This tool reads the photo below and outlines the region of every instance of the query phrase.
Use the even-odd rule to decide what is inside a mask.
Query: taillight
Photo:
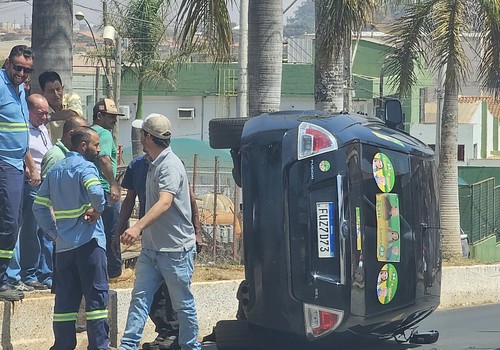
[[[336,139],[330,132],[323,128],[314,124],[304,122],[300,124],[298,131],[298,159],[302,159],[333,150],[338,149],[338,144]]]
[[[310,339],[316,339],[327,335],[335,330],[341,323],[343,318],[344,312],[341,310],[326,308],[308,304],[304,304],[304,309],[306,336]]]

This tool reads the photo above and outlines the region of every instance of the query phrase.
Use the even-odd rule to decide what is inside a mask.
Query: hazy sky
[[[0,0],[0,22],[13,22],[23,24],[26,22],[27,26],[31,24],[31,13],[32,15],[31,1],[21,2],[15,2],[5,3]],[[101,18],[102,8],[102,0],[73,0],[74,6],[74,12],[80,11],[85,14],[90,23],[95,24],[100,24],[102,20]],[[297,0],[294,6],[286,13],[284,17],[292,17],[297,5],[301,4],[304,0]],[[239,22],[239,15],[238,8],[236,7],[231,10],[231,14],[233,22]],[[283,0],[283,8],[286,9],[295,0]],[[117,0],[120,2],[128,2],[125,0]]]

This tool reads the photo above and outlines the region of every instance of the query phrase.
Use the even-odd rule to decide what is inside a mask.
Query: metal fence
[[[220,167],[218,161],[218,157],[215,157],[213,166],[207,167],[203,167],[197,166],[196,155],[192,167],[187,166],[186,169],[191,179],[191,185],[197,198],[204,243],[206,244],[202,252],[199,256],[199,260],[206,263],[233,262],[240,263],[242,260],[242,221],[239,204],[241,196],[240,190],[236,185],[233,179],[232,172],[232,168],[224,167]],[[214,236],[214,227],[216,228]]]
[[[490,178],[471,185],[459,185],[460,215],[461,228],[468,236],[472,244],[494,234],[497,235],[497,242],[499,239],[500,217],[494,213],[500,209],[500,186],[495,186],[495,178]]]

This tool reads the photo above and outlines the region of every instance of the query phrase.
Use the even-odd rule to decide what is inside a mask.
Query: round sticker
[[[320,162],[319,167],[322,172],[327,172],[329,171],[331,166],[330,167],[330,162],[326,160],[324,160]]]
[[[395,180],[395,175],[393,166],[389,158],[385,154],[381,153],[377,153],[374,157],[372,163],[373,175],[379,189],[384,192],[391,192],[394,186]]]
[[[397,290],[398,282],[398,274],[395,266],[389,263],[384,265],[381,269],[378,275],[377,282],[377,293],[378,299],[381,304],[387,304],[391,302]]]

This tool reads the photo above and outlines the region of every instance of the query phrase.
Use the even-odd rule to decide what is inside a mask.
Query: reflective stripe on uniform
[[[50,198],[36,195],[34,199],[34,203],[47,207],[51,207],[52,205]]]
[[[7,259],[11,259],[13,255],[13,250],[0,250],[0,258]]]
[[[21,123],[1,122],[0,123],[0,131],[9,131],[14,132],[18,131],[21,132],[28,131],[28,127],[26,123],[25,122]]]
[[[86,312],[86,319],[89,320],[106,319],[108,316],[108,310],[106,309],[102,309],[104,310],[97,310]]]
[[[54,214],[56,219],[66,219],[77,218],[81,216],[83,214],[90,208],[91,208],[91,204],[90,203],[86,204],[85,204],[80,207],[76,209],[66,210],[54,210]]]
[[[56,314],[56,312],[53,316],[53,322],[65,322],[76,321],[77,317],[77,312],[73,312],[69,313],[64,313]]]
[[[100,186],[101,182],[98,178],[91,178],[89,179],[83,183],[84,187],[88,190],[90,186],[99,184]]]

